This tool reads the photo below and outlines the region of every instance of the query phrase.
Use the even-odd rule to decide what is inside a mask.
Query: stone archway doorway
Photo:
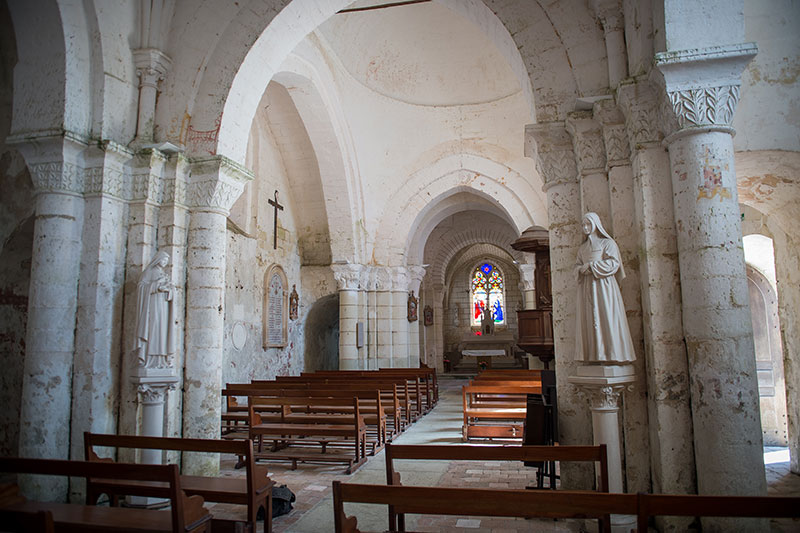
[[[305,333],[304,371],[309,372],[339,369],[339,294],[335,293],[321,298],[315,302],[307,315]]]

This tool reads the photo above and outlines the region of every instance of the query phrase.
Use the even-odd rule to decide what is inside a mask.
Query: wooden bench
[[[427,413],[438,402],[438,385],[435,371],[428,369],[397,368],[366,371],[353,370],[337,371],[319,371],[312,373],[301,373],[301,377],[308,377],[312,376],[336,379],[353,378],[398,378],[406,380],[413,387],[417,385],[421,393],[420,414]]]
[[[238,456],[237,467],[245,466],[245,477],[216,477],[181,475],[181,486],[187,494],[201,496],[205,501],[246,505],[246,526],[255,532],[258,509],[264,507],[264,529],[267,533],[271,531],[272,488],[275,483],[269,478],[266,466],[255,464],[252,441],[248,440],[224,440],[94,434],[87,431],[84,435],[84,451],[86,461],[104,461],[107,465],[112,459],[99,457],[95,447],[106,447],[136,449],[174,450],[185,452],[226,453]],[[159,497],[168,497],[163,484],[138,482],[132,483],[126,480],[106,478],[87,478],[86,501],[92,505],[103,492],[110,497],[113,505],[117,505],[119,496],[128,495]]]
[[[373,427],[379,434],[378,442],[381,446],[398,432],[401,409],[396,387],[392,384],[382,384],[371,382],[318,382],[299,379],[295,381],[255,381],[249,384],[227,384],[222,394],[227,398],[227,412],[223,414],[223,426],[229,424],[226,434],[246,429],[247,421],[241,422],[242,414],[246,417],[247,410],[243,414],[237,398],[246,398],[251,396],[287,395],[285,394],[339,397],[360,397],[366,400],[373,399],[372,403],[366,402],[362,408],[362,413],[368,426]],[[280,409],[267,406],[262,413],[272,411],[279,415]],[[379,399],[381,414],[377,412],[378,408],[376,398]],[[390,419],[392,430],[390,434],[389,430]]]
[[[641,532],[648,532],[648,523],[650,518],[656,516],[729,517],[800,518],[800,497],[776,497],[772,496],[762,497],[732,496],[674,495],[652,494],[639,494],[637,510],[637,529]]]
[[[464,441],[474,438],[481,438],[522,439],[522,423],[525,419],[526,413],[526,399],[528,394],[541,394],[541,387],[465,385],[462,389],[463,421],[462,431]]]
[[[380,390],[386,414],[388,416],[387,427],[391,427],[391,437],[395,436],[402,432],[415,418],[412,413],[419,391],[407,386],[407,381],[397,378],[356,378],[309,376],[278,376],[274,382],[253,381],[254,386],[268,383],[270,387],[281,388],[285,385],[309,390],[320,389],[329,390],[333,388],[343,390],[373,388]]]
[[[608,493],[608,467],[606,445],[592,446],[483,446],[461,445],[394,445],[388,444],[385,453],[387,485],[401,485],[401,476],[395,467],[395,460],[416,460],[501,461],[544,462],[554,461],[585,462],[598,462],[598,475],[597,492]],[[390,504],[389,509],[389,530],[394,531],[405,531],[404,515],[406,511]],[[610,518],[607,514],[601,521],[603,531],[610,532]]]
[[[10,510],[0,508],[0,530],[5,531],[10,531],[22,533],[28,532],[51,533],[55,532],[52,512],[46,510],[32,511]]]
[[[168,532],[179,533],[208,531],[212,516],[203,506],[203,498],[197,495],[187,496],[182,489],[177,465],[142,465],[98,462],[94,461],[76,461],[2,457],[0,461],[0,472],[79,477],[86,478],[103,477],[142,483],[159,483],[165,488],[162,492],[170,503],[170,510],[157,510],[46,502],[28,501],[21,497],[16,499],[5,497],[1,505],[4,510],[37,513],[43,511],[51,513],[55,531],[62,532]]]
[[[409,513],[428,515],[486,516],[501,517],[602,519],[609,514],[636,514],[637,495],[568,491],[538,491],[524,490],[427,487],[349,484],[333,481],[334,524],[336,533],[359,533],[356,517],[348,517],[344,511],[344,502],[392,505]]]
[[[345,473],[351,474],[366,461],[366,423],[360,413],[360,400],[356,398],[318,398],[309,396],[284,398],[249,396],[249,438],[259,445],[255,457],[259,460],[289,460],[292,464],[292,469],[297,469],[297,462],[342,462],[348,465]],[[328,418],[327,423],[312,423],[286,418],[279,423],[264,421],[258,411],[265,406],[276,406],[281,408],[283,413],[290,414],[290,409],[312,409],[321,408],[332,414],[336,414],[336,409],[341,408],[346,417]],[[333,444],[352,448],[352,454],[328,453],[328,447]],[[265,437],[270,438],[275,442],[270,453],[263,452],[263,441]],[[321,453],[307,454],[308,443],[317,443],[321,448]]]

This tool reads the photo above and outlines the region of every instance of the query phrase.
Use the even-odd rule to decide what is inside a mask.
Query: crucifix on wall
[[[277,222],[278,210],[283,210],[284,206],[280,205],[278,202],[278,192],[279,191],[275,190],[274,195],[274,200],[271,199],[267,202],[274,207],[274,214],[273,237],[273,249],[277,249]]]

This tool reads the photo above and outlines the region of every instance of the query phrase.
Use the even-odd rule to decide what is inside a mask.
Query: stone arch
[[[54,0],[39,2],[8,2],[14,28],[36,29],[36,31],[15,31],[18,61],[14,71],[14,99],[11,135],[35,133],[59,134],[65,130],[87,136],[91,133],[92,99],[85,96],[92,94],[90,31],[87,25],[87,16],[82,3],[67,5]]]
[[[222,154],[240,163],[244,161],[247,127],[252,121],[263,90],[288,54],[312,31],[327,19],[350,4],[352,0],[331,0],[321,3],[314,0],[261,0],[251,2],[230,17],[208,2],[193,10],[178,9],[173,18],[174,34],[180,35],[182,46],[170,47],[180,51],[172,58],[177,70],[166,88],[163,101],[157,112],[157,122],[165,132],[166,140],[186,144],[190,154]],[[439,0],[475,24],[494,42],[519,78],[524,94],[533,110],[533,93],[524,60],[519,53],[519,46],[512,37],[513,31],[504,26],[480,0]],[[214,36],[202,31],[203,25],[212,19],[226,30]],[[196,54],[196,50],[209,50],[207,55]],[[200,31],[186,32],[187,26],[194,30],[196,25]]]
[[[518,235],[527,227],[546,219],[545,208],[539,195],[533,190],[530,181],[509,167],[479,156],[468,154],[460,154],[443,158],[413,174],[406,180],[403,188],[396,192],[382,218],[376,233],[376,243],[386,243],[383,247],[377,245],[372,254],[376,263],[394,266],[403,264],[407,253],[413,243],[425,242],[427,235],[421,235],[420,228],[429,213],[435,213],[438,206],[449,197],[459,192],[468,192],[485,200],[507,219]],[[396,238],[397,227],[407,227],[406,239],[401,240]]]

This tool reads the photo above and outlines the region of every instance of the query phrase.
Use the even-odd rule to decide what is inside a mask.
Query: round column
[[[393,363],[392,324],[392,285],[391,270],[387,267],[375,267],[376,297],[376,334],[377,368],[391,368]]]
[[[361,369],[358,357],[358,350],[356,344],[356,325],[358,321],[359,307],[359,297],[358,293],[361,271],[363,266],[348,264],[344,265],[332,265],[334,276],[337,282],[339,290],[339,370],[356,370]]]
[[[23,379],[21,400],[19,453],[23,457],[69,459],[72,371],[75,346],[75,333],[84,203],[81,153],[86,146],[65,136],[44,139],[18,145],[29,167],[36,192],[36,201]],[[66,497],[68,480],[62,477],[20,476],[19,483],[22,492],[26,497],[48,501],[62,500]]]
[[[668,126],[675,131],[664,140],[669,152],[679,259],[684,332],[688,355],[698,488],[699,494],[765,494],[766,490],[753,338],[743,252],[740,214],[737,195],[731,122],[739,94],[740,72],[755,54],[755,45],[738,45],[723,49],[677,52],[657,55],[657,65],[663,74],[671,114]],[[704,520],[704,529],[712,524],[711,531],[724,529],[723,520]],[[740,530],[750,530],[748,525],[742,524]]]
[[[418,361],[416,365],[410,364],[408,346],[408,321],[407,317],[408,291],[408,274],[405,267],[394,267],[392,270],[392,312],[391,317],[392,367],[405,368],[411,366],[418,366]]]
[[[424,320],[423,311],[423,299],[421,293],[421,283],[425,274],[425,268],[421,266],[411,266],[407,268],[409,276],[409,290],[414,292],[418,300],[418,306],[417,308],[418,316],[417,320],[408,323],[408,353],[409,365],[413,367],[417,367],[422,359],[422,351],[420,348],[420,322]]]
[[[192,178],[187,191],[191,211],[188,230],[187,269],[187,302],[185,347],[183,417],[183,436],[191,438],[219,438],[221,430],[221,401],[224,322],[226,252],[226,228],[229,209],[241,193],[245,182],[253,177],[247,170],[224,158],[219,156],[195,162],[192,169]],[[219,468],[218,456],[204,453],[183,453],[183,473],[194,475],[215,475]]]

